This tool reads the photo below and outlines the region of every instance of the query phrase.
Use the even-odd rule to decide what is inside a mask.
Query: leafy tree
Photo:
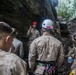
[[[75,12],[76,10],[76,0],[74,0],[74,4],[73,4]]]
[[[60,9],[59,10],[58,15],[63,17],[67,19],[65,20],[67,20],[73,16],[76,10],[76,0],[74,0],[74,4],[73,2],[72,5],[70,0],[69,4],[66,5],[65,3],[62,4]],[[70,4],[71,4],[71,5],[70,6]]]

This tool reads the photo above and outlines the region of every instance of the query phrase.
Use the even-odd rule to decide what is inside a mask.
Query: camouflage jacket
[[[17,54],[20,58],[23,58],[24,56],[23,43],[19,40],[15,38],[12,44],[12,46],[10,50],[10,52]]]
[[[69,51],[68,56],[71,56],[76,59],[76,47],[73,47],[73,49]]]
[[[24,61],[14,54],[0,50],[0,75],[27,75],[26,67],[26,63]]]
[[[35,39],[40,36],[40,34],[38,30],[36,29],[32,29],[34,28],[30,29],[29,29],[27,33],[27,37],[29,38],[29,41],[33,41]]]
[[[61,41],[59,41],[55,38],[52,36],[42,35],[42,36],[34,40],[31,44],[29,54],[29,67],[33,70],[34,69],[36,64],[36,60],[45,61],[54,61],[58,63],[58,66],[62,66],[60,65],[62,64],[64,60],[63,61],[64,57],[64,54],[62,44],[59,42]]]
[[[76,68],[76,47],[73,47],[72,51],[71,49],[70,52],[69,51],[68,56],[72,56],[74,60],[72,64],[71,69],[72,69]]]

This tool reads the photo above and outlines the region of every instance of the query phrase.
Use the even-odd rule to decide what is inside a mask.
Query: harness
[[[57,68],[56,63],[52,61],[47,61],[49,62],[45,61],[37,61],[37,65],[40,66],[44,66],[44,70],[43,75],[45,75],[46,72],[48,75],[52,75],[50,74],[54,75],[58,75],[57,72]]]

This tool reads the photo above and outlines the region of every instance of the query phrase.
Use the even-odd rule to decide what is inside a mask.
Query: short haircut
[[[13,31],[13,28],[8,24],[4,22],[0,22],[0,35],[3,33],[7,33],[13,36],[17,35],[16,34],[15,28]],[[1,37],[2,37],[2,36],[1,35]]]
[[[42,32],[47,32],[51,34],[52,33],[53,33],[52,29],[50,29],[42,28],[45,30]]]

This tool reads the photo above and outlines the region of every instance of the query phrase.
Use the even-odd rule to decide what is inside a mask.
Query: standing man
[[[14,54],[10,53],[9,52],[11,46],[14,38],[16,35],[15,29],[11,28],[7,23],[1,22],[0,23],[0,75],[27,75],[26,64],[24,61]]]
[[[19,57],[23,59],[24,57],[24,56],[23,43],[21,41],[16,38],[14,38],[11,48],[10,52],[17,54]]]
[[[40,37],[34,40],[31,44],[29,54],[29,66],[31,70],[36,74],[34,75],[46,75],[44,74],[49,75],[57,75],[57,70],[56,63],[57,65],[57,66],[61,66],[64,60],[63,61],[64,57],[63,48],[61,42],[52,36],[53,26],[53,22],[51,20],[47,19],[43,21],[42,26],[42,31],[43,35]]]
[[[76,68],[76,34],[75,32],[72,36],[73,45],[73,49],[69,51],[68,56],[71,56],[73,59],[72,66],[71,64],[71,69],[72,69]]]
[[[29,47],[31,43],[34,39],[35,39],[40,36],[40,34],[38,30],[36,29],[37,25],[37,22],[33,22],[32,25],[31,27],[30,25],[30,28],[27,33],[27,37],[29,38]]]

